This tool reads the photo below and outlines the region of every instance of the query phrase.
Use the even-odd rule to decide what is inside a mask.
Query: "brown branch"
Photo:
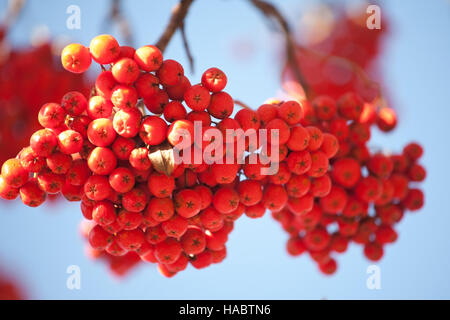
[[[7,8],[4,14],[3,15],[1,25],[5,28],[9,28],[17,19],[21,13],[23,8],[24,8],[26,1],[27,0],[9,0]]]
[[[169,22],[164,31],[157,42],[156,41],[156,45],[163,53],[177,29],[182,28],[183,23],[191,5],[194,0],[181,0],[173,9]]]
[[[262,0],[250,0],[253,6],[258,9],[261,13],[269,19],[275,20],[279,25],[284,36],[285,40],[285,47],[287,58],[287,62],[291,67],[295,77],[297,81],[302,86],[306,96],[308,95],[309,88],[305,79],[300,69],[300,67],[296,58],[296,54],[295,50],[296,46],[292,36],[291,29],[287,21],[276,7],[270,3]]]
[[[111,8],[110,12],[108,16],[118,27],[120,31],[120,32],[123,36],[125,41],[128,45],[133,45],[134,41],[128,20],[125,17],[122,12],[121,4],[121,0],[112,0]],[[108,20],[105,21],[108,22]]]
[[[189,61],[191,72],[192,74],[194,71],[194,61],[189,45],[185,31],[184,22],[185,21],[183,21],[180,27],[181,36],[182,36],[183,43],[187,57]]]

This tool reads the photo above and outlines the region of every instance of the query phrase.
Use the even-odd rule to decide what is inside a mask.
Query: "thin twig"
[[[287,62],[292,68],[292,70],[296,79],[302,86],[306,96],[308,95],[309,88],[307,83],[300,69],[300,67],[296,58],[296,54],[295,50],[296,46],[292,36],[291,29],[287,21],[280,12],[275,6],[265,1],[261,0],[250,0],[254,7],[256,8],[268,18],[273,19],[279,24],[284,35],[285,41],[285,47],[287,58]]]
[[[182,25],[191,5],[194,0],[181,0],[173,9],[169,22],[164,31],[157,42],[156,41],[156,45],[163,53],[166,48],[172,37],[178,28],[182,27]]]
[[[194,71],[194,61],[186,35],[185,31],[185,27],[184,21],[183,21],[180,27],[181,36],[182,36],[183,43],[187,57],[189,61],[191,72],[192,74]]]
[[[248,106],[248,105],[243,102],[239,100],[234,100],[234,104],[235,104],[245,109],[253,110]]]

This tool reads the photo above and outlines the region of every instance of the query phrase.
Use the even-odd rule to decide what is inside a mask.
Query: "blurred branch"
[[[276,21],[280,27],[285,39],[285,47],[287,59],[287,64],[291,66],[294,75],[296,79],[302,86],[306,96],[308,96],[309,89],[306,81],[300,69],[300,67],[296,58],[296,54],[295,50],[296,46],[292,36],[291,29],[287,21],[276,7],[270,3],[262,0],[250,0],[253,6],[259,10],[264,16],[272,21]]]
[[[112,0],[110,11],[105,21],[107,23],[109,23],[109,19],[115,23],[118,27],[120,32],[123,36],[125,41],[128,45],[132,45],[134,44],[134,40],[131,31],[130,25],[128,21],[122,13],[121,0]]]
[[[2,17],[2,21],[1,23],[3,27],[7,28],[11,26],[17,19],[25,6],[26,0],[9,0],[7,8],[5,12]]]
[[[185,30],[184,23],[183,21],[180,27],[180,30],[186,54],[189,61],[190,67],[192,74],[194,71],[194,61],[189,45],[186,35]]]
[[[177,29],[180,29],[183,40],[184,47],[190,63],[191,65],[191,69],[193,69],[194,62],[190,51],[184,29],[184,21],[186,17],[190,7],[194,0],[181,0],[173,9],[169,22],[164,31],[156,43],[156,45],[163,53],[167,46]]]

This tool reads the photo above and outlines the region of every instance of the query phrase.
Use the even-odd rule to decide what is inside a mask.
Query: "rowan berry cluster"
[[[48,42],[31,47],[10,48],[11,46],[4,37],[5,32],[0,29],[0,151],[0,164],[19,153],[22,146],[28,143],[30,135],[40,127],[37,118],[40,106],[48,101],[59,101],[67,91],[76,90],[88,95],[89,89],[85,76],[78,76],[65,71],[52,53],[52,43]]]
[[[287,251],[294,256],[307,252],[325,274],[333,274],[337,268],[337,264],[332,254],[345,252],[351,241],[364,246],[364,255],[374,262],[382,258],[384,245],[397,241],[397,233],[393,227],[400,221],[407,210],[414,211],[423,207],[424,199],[422,191],[413,185],[425,179],[426,171],[418,162],[423,152],[422,147],[415,143],[408,144],[401,154],[386,155],[379,152],[371,152],[367,145],[371,136],[371,128],[377,121],[376,117],[368,117],[369,113],[373,115],[370,104],[365,104],[355,93],[349,93],[340,97],[337,101],[327,96],[319,96],[310,103],[306,100],[302,103],[305,116],[301,122],[304,126],[315,125],[323,131],[333,134],[339,141],[339,150],[335,157],[330,161],[331,171],[326,180],[329,188],[321,199],[311,204],[309,211],[305,211],[300,214],[288,206],[283,210],[273,213],[274,217],[291,236],[287,244]]]
[[[291,179],[291,172],[318,177],[324,175],[328,168],[328,158],[337,152],[336,138],[329,135],[323,136],[319,129],[297,126],[302,116],[301,106],[295,102],[286,102],[278,108],[270,105],[262,106],[258,112],[246,109],[239,111],[234,118],[230,118],[234,108],[233,98],[224,91],[227,81],[226,75],[216,67],[203,72],[200,84],[191,85],[181,65],[174,60],[164,60],[161,52],[157,47],[149,45],[136,49],[119,45],[111,35],[101,35],[94,38],[88,48],[80,44],[70,44],[62,50],[61,59],[64,68],[73,73],[83,73],[90,67],[92,60],[100,64],[103,70],[96,79],[95,88],[89,98],[77,91],[67,92],[60,102],[45,103],[40,109],[38,119],[43,129],[38,130],[30,137],[30,145],[3,164],[0,180],[0,197],[11,200],[19,196],[24,204],[33,207],[43,204],[47,195],[61,192],[68,201],[80,201],[83,216],[92,222],[86,234],[91,248],[91,256],[105,257],[116,274],[123,274],[141,260],[158,264],[161,273],[169,277],[186,268],[188,264],[200,269],[222,261],[226,255],[226,242],[235,222],[244,212],[251,217],[261,217],[267,207],[275,210],[287,201],[288,193],[282,185],[291,180],[289,192],[296,193],[302,181]],[[259,153],[255,164],[248,157],[240,164],[238,160],[246,151],[259,149],[260,141],[236,137],[221,144],[223,153],[214,163],[187,161],[180,164],[172,162],[165,152],[185,141],[191,141],[180,153],[204,151],[216,140],[194,142],[194,122],[200,123],[203,130],[214,129],[225,136],[228,129],[241,130],[265,128],[271,133],[269,140],[276,148],[266,148],[266,158],[274,151],[281,150],[280,169],[275,176],[263,177],[260,170],[272,163],[259,161],[263,156]],[[245,139],[244,150],[236,151],[241,139]],[[242,171],[250,179],[245,181],[238,180]],[[232,162],[223,161],[232,153]],[[150,115],[141,112],[145,106]]]

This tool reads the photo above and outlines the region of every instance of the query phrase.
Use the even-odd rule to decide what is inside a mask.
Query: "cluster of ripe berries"
[[[319,4],[333,12],[333,19],[326,21],[331,24],[322,29],[329,30],[327,34],[320,33],[313,27],[306,31],[308,35],[307,39],[298,39],[300,44],[306,42],[303,47],[296,47],[296,59],[305,82],[308,86],[308,98],[313,99],[321,95],[325,95],[337,100],[341,96],[349,92],[353,92],[360,96],[364,101],[374,102],[379,105],[384,105],[383,108],[376,108],[375,112],[378,122],[379,129],[383,131],[389,131],[394,128],[397,121],[397,116],[395,110],[389,107],[389,92],[386,92],[388,86],[383,86],[383,78],[380,69],[380,55],[384,38],[388,35],[389,23],[388,17],[384,17],[381,29],[367,29],[367,17],[366,6],[356,6],[349,11],[342,8],[331,7],[323,3]],[[285,88],[296,96],[297,86],[291,84],[296,83],[291,63],[286,63],[282,73],[282,80]],[[383,99],[380,99],[380,87],[383,87]],[[317,19],[322,22],[326,20]],[[311,14],[307,12],[303,15]]]
[[[302,103],[305,115],[301,122],[305,126],[315,125],[323,131],[333,134],[339,141],[339,151],[330,163],[331,171],[321,179],[327,182],[328,189],[323,197],[312,204],[308,212],[297,213],[288,202],[286,209],[272,213],[274,217],[291,236],[287,244],[287,251],[294,256],[307,252],[325,274],[333,274],[338,266],[332,254],[345,252],[350,242],[363,245],[365,257],[373,261],[379,261],[383,255],[383,246],[397,241],[397,234],[393,226],[402,219],[405,210],[415,211],[423,206],[424,196],[421,190],[416,188],[414,184],[425,180],[426,170],[417,162],[423,153],[422,147],[415,143],[408,144],[401,154],[386,155],[379,152],[371,152],[367,145],[370,139],[372,126],[378,121],[373,112],[366,112],[372,106],[365,104],[355,93],[347,93],[336,101],[328,96],[319,96],[310,103],[306,101]],[[314,184],[305,183],[303,192],[311,194]]]
[[[11,48],[4,37],[5,33],[0,28],[0,151],[0,164],[17,154],[23,146],[27,144],[31,134],[40,128],[37,117],[40,107],[48,101],[59,101],[67,91],[76,90],[88,95],[89,89],[86,77],[72,74],[65,71],[52,53],[52,43],[48,42],[32,47]]]

